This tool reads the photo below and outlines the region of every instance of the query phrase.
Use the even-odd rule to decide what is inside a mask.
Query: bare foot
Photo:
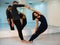
[[[25,40],[21,40],[22,43],[27,43],[27,41]]]

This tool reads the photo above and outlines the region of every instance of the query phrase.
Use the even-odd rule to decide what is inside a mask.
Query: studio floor
[[[0,38],[0,45],[60,45],[60,33],[56,33],[52,34],[48,34],[40,35],[37,39],[36,38],[32,44],[28,44],[22,43],[19,38],[20,37],[13,37],[9,38],[11,37],[7,38]],[[24,37],[27,41],[31,36],[24,36]]]

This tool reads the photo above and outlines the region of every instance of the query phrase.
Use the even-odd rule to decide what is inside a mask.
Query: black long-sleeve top
[[[7,9],[6,12],[7,19],[12,19],[12,16],[10,10]]]
[[[43,27],[41,28],[47,28],[48,26],[48,24],[46,18],[42,15],[38,15],[41,17],[37,19],[42,23],[39,25]]]
[[[13,5],[12,8],[12,14],[13,20],[20,20],[20,15],[18,13],[17,7],[25,7],[25,5],[21,4],[17,5]]]

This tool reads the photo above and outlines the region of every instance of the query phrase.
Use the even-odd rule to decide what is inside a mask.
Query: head
[[[12,10],[12,6],[10,4],[8,7],[9,10]]]
[[[18,3],[19,2],[15,1],[14,0],[13,5],[17,5]]]
[[[39,13],[38,12],[33,12],[32,15],[33,20],[35,20],[35,17],[36,19],[39,15]]]

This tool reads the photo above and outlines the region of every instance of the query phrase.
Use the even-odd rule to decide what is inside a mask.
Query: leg
[[[35,39],[42,33],[46,30],[44,29],[40,27],[39,27],[36,32],[36,33],[32,35],[29,41],[33,41]]]
[[[17,29],[18,27],[18,31],[19,37],[22,39],[20,40],[24,40],[22,30],[23,29],[21,25],[20,28],[18,25]]]
[[[22,43],[26,43],[28,41],[24,40],[22,31],[23,27],[19,27],[17,28],[21,30],[18,30],[18,33]]]
[[[18,33],[21,40],[24,40],[22,32],[22,28],[21,25],[20,20],[18,20],[14,21],[14,22],[18,30]]]

